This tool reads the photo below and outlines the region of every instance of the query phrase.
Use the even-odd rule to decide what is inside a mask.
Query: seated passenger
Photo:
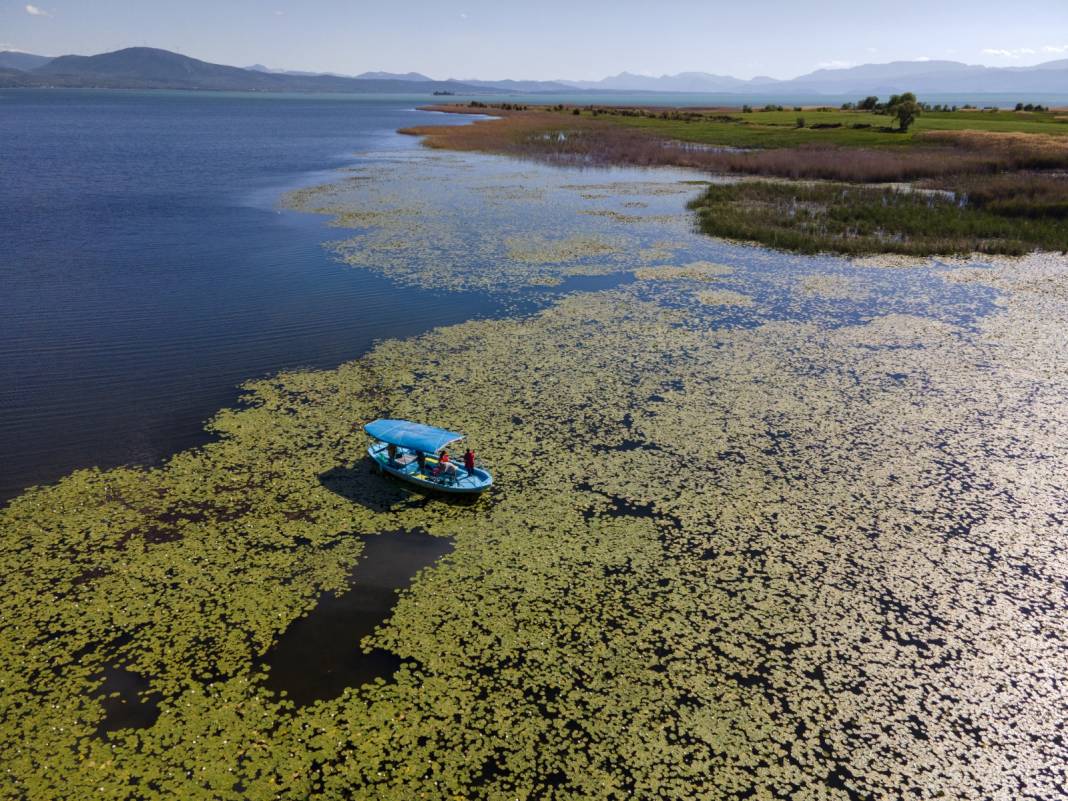
[[[449,476],[455,480],[457,473],[457,467],[451,461],[447,450],[443,450],[438,460],[438,467],[435,472],[435,475],[442,476]]]

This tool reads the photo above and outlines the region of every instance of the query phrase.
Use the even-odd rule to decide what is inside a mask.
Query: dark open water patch
[[[401,657],[380,648],[364,653],[359,642],[390,617],[401,591],[409,587],[418,571],[431,566],[453,550],[453,540],[416,531],[363,536],[364,552],[349,578],[349,589],[339,595],[324,593],[311,613],[293,622],[268,652],[253,662],[253,670],[268,669],[265,686],[299,706],[340,696],[349,687],[355,688],[378,679],[388,680],[401,665]],[[160,714],[161,694],[151,691],[150,679],[118,663],[104,668],[102,683],[95,692],[105,713],[96,733],[101,736],[124,729],[145,729],[154,725]]]
[[[350,579],[349,589],[340,595],[324,594],[312,612],[294,622],[255,666],[268,668],[267,687],[301,706],[340,696],[346,688],[367,684],[379,678],[389,679],[401,664],[401,658],[380,648],[364,654],[359,642],[389,618],[402,590],[409,587],[416,574],[453,550],[452,540],[418,532],[397,533],[364,536],[364,552]]]
[[[98,727],[97,732],[101,735],[123,729],[133,728],[137,729],[150,727],[156,722],[160,713],[159,703],[162,699],[160,694],[150,692],[150,683],[147,678],[122,666],[110,666],[103,671],[103,682],[97,692],[104,710],[105,716]]]

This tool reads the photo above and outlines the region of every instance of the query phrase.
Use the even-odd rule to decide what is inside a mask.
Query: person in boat
[[[472,449],[468,448],[464,455],[464,466],[466,471],[469,476],[473,476],[475,467],[475,456]]]
[[[457,466],[451,462],[447,449],[442,451],[439,457],[436,475],[443,477],[447,475],[455,479],[457,472]]]
[[[420,450],[416,450],[416,456],[418,467],[420,473],[425,473],[426,463],[426,454]]]
[[[390,443],[387,446],[387,452],[389,463],[390,465],[394,465],[396,460],[397,450],[397,445]]]

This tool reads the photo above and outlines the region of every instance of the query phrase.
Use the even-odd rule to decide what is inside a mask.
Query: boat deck
[[[410,449],[398,448],[395,459],[391,462],[388,457],[387,444],[377,443],[368,450],[383,471],[403,479],[431,487],[454,492],[475,492],[486,488],[491,481],[490,474],[476,466],[473,472],[469,472],[462,466],[450,460],[453,469],[439,476],[436,472],[440,462],[435,455],[425,455],[423,470],[419,466],[416,453]]]

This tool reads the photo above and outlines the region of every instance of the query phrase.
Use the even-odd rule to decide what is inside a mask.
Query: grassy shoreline
[[[435,111],[494,115],[468,126],[419,126],[400,131],[425,137],[427,147],[495,153],[563,164],[685,167],[720,174],[778,179],[773,188],[755,189],[750,182],[710,188],[699,203],[699,227],[710,235],[742,239],[792,251],[861,254],[959,255],[973,252],[1016,255],[1035,250],[1068,250],[1063,223],[1068,214],[1068,116],[1060,112],[943,112],[924,117],[913,133],[890,132],[887,118],[865,112],[803,110],[805,127],[788,127],[783,120],[794,112],[737,113],[722,109],[696,110],[457,106],[430,106]],[[905,192],[897,196],[871,184],[912,184],[940,195]],[[810,181],[834,182],[814,194]],[[863,215],[863,226],[846,224]]]

